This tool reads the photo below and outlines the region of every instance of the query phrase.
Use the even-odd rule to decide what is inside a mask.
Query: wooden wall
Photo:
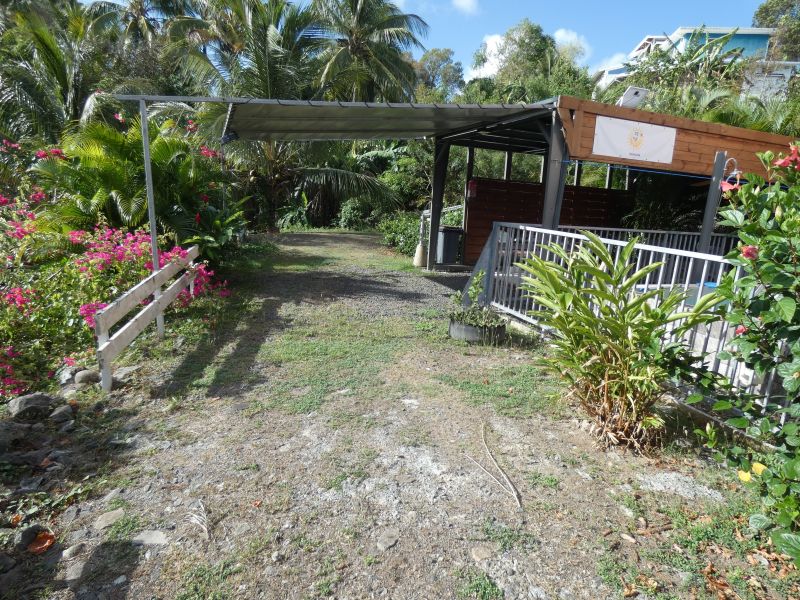
[[[716,123],[711,123],[589,101],[563,95],[558,100],[558,111],[563,124],[570,158],[700,175],[712,175],[716,151],[725,151],[736,160],[741,171],[767,176],[755,153],[769,150],[786,153],[793,138],[775,134],[750,130]],[[597,116],[603,116],[675,128],[677,132],[673,163],[667,164],[616,158],[592,154]]]
[[[541,223],[543,207],[543,185],[533,183],[486,179],[473,179],[470,186],[470,196],[466,205],[465,225],[464,264],[475,264],[491,233],[493,222],[502,221],[535,224]],[[626,191],[579,187],[567,185],[565,189],[560,221],[564,225],[581,225],[601,227],[612,227],[619,226],[621,218],[632,209],[633,199],[632,194]]]

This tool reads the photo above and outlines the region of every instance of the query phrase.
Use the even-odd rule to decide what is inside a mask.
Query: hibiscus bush
[[[740,398],[736,403],[724,403],[724,408],[738,409],[727,423],[775,446],[775,450],[759,456],[735,447],[732,455],[740,457],[739,479],[758,490],[763,500],[763,511],[751,518],[753,528],[769,530],[773,541],[778,549],[800,561],[800,537],[795,533],[800,527],[800,431],[796,420],[800,415],[800,237],[800,151],[793,145],[789,154],[777,158],[771,153],[762,154],[761,159],[769,175],[769,181],[749,174],[746,182],[728,186],[729,203],[721,212],[722,224],[736,228],[741,243],[726,258],[740,269],[742,275],[736,278],[732,272],[720,288],[730,305],[725,317],[735,329],[735,337],[730,345],[729,354],[747,365],[762,380],[775,369],[779,377],[773,391],[774,399],[785,396],[785,406],[771,405],[765,410],[751,397]]]

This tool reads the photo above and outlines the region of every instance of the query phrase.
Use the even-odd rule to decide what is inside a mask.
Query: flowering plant
[[[762,379],[774,369],[779,377],[771,393],[781,392],[787,397],[784,409],[763,411],[753,398],[742,397],[738,404],[725,402],[725,408],[737,408],[739,413],[727,421],[729,425],[743,429],[751,436],[769,441],[777,449],[765,457],[754,456],[738,447],[732,453],[740,458],[739,479],[747,485],[757,488],[762,497],[762,512],[750,518],[753,529],[769,530],[776,547],[800,563],[800,536],[795,533],[800,527],[800,429],[793,419],[782,423],[779,417],[786,413],[793,417],[800,417],[800,243],[800,150],[793,144],[788,155],[776,157],[770,152],[759,155],[771,181],[749,174],[746,182],[727,192],[730,204],[721,211],[721,224],[736,228],[741,243],[726,258],[738,268],[739,276],[732,272],[718,289],[730,304],[725,318],[735,328],[728,355],[744,363]]]

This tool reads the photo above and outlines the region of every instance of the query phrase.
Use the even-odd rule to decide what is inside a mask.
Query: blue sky
[[[426,48],[443,47],[454,49],[456,60],[463,62],[465,72],[469,74],[474,52],[486,39],[490,47],[508,29],[526,17],[542,26],[545,31],[560,40],[581,43],[587,50],[583,62],[593,70],[606,63],[618,62],[647,34],[671,33],[680,26],[751,26],[752,16],[761,0],[624,0],[560,0],[394,0],[404,11],[417,14],[427,21],[431,29],[424,43]]]

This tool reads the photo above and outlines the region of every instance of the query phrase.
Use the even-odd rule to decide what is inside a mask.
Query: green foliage
[[[420,218],[417,213],[395,213],[397,214],[384,218],[378,225],[378,230],[383,234],[383,243],[388,246],[407,256],[413,256],[419,239],[419,226]]]
[[[725,316],[736,334],[729,347],[729,355],[744,363],[760,377],[773,370],[777,371],[786,399],[786,409],[763,412],[751,397],[745,396],[716,408],[735,408],[739,413],[726,421],[729,425],[742,429],[752,436],[771,442],[777,448],[766,456],[753,455],[738,447],[729,450],[730,457],[740,462],[739,479],[757,489],[762,498],[762,512],[752,517],[751,526],[758,530],[769,530],[777,547],[800,563],[800,545],[796,544],[800,521],[800,431],[796,420],[800,415],[800,312],[796,309],[800,296],[800,216],[800,157],[797,146],[792,146],[790,154],[776,159],[770,152],[759,155],[770,176],[770,184],[758,176],[748,175],[747,182],[728,192],[729,204],[721,212],[722,224],[736,228],[741,244],[726,257],[742,271],[738,279],[730,273],[718,290],[730,304]],[[790,419],[782,424],[778,419],[783,413]]]
[[[458,573],[459,577],[463,580],[463,584],[458,591],[458,597],[480,600],[502,600],[504,596],[503,590],[485,573],[473,567],[463,570]]]
[[[468,290],[468,302],[465,303],[461,292],[457,292],[452,296],[455,307],[448,315],[450,320],[486,330],[491,330],[505,324],[505,320],[497,313],[488,307],[481,305],[480,300],[483,291],[485,276],[485,271],[479,271],[474,274]],[[488,336],[487,341],[493,341],[493,336],[487,331]]]
[[[777,28],[771,57],[777,60],[796,61],[800,56],[800,2],[796,0],[766,0],[758,6],[753,18],[753,26],[760,27]]]
[[[584,231],[588,238],[576,251],[569,253],[557,245],[545,246],[557,259],[550,262],[535,255],[519,264],[530,276],[523,277],[523,286],[540,308],[531,314],[552,333],[552,350],[544,365],[567,380],[572,394],[595,422],[595,431],[603,444],[628,446],[639,449],[653,443],[663,427],[663,420],[655,413],[655,405],[664,393],[664,385],[673,371],[675,362],[693,361],[679,343],[660,347],[669,327],[674,327],[676,339],[693,326],[714,319],[706,310],[719,300],[712,294],[704,296],[690,312],[677,312],[686,294],[681,292],[664,294],[663,290],[639,291],[638,286],[662,263],[653,263],[634,272],[635,238],[620,250],[616,259],[596,235]]]

